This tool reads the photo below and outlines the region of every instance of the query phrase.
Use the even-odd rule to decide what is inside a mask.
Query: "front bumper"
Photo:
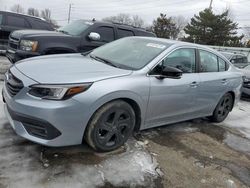
[[[14,63],[20,60],[27,58],[38,56],[41,55],[37,52],[27,52],[19,50],[17,50],[15,51],[9,48],[8,48],[5,55],[9,60],[12,63]]]
[[[32,80],[26,77],[21,73],[14,67],[12,67],[11,72],[17,77],[24,82],[24,88],[18,93],[13,97],[11,97],[7,90],[5,82],[3,89],[3,100],[6,102],[5,107],[5,113],[11,125],[17,134],[27,139],[40,144],[48,146],[52,146],[56,147],[60,146],[77,145],[82,143],[83,136],[85,128],[87,124],[85,115],[88,114],[88,107],[83,106],[82,104],[72,98],[67,100],[62,101],[42,100],[27,94],[28,86],[37,83]]]

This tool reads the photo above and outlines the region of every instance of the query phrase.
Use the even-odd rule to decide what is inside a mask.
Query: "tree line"
[[[21,5],[17,4],[15,5],[14,5],[9,9],[13,12],[24,14],[27,14],[33,16],[40,17],[47,21],[51,23],[55,26],[57,26],[57,22],[53,19],[51,17],[51,11],[50,9],[46,9],[39,11],[38,9],[32,8],[33,7],[28,8],[27,13]]]
[[[207,45],[227,46],[242,47],[250,47],[250,41],[246,45],[242,41],[244,35],[239,36],[237,32],[238,28],[238,23],[234,22],[229,16],[229,12],[227,9],[220,14],[216,14],[210,9],[205,9],[196,14],[189,20],[188,20],[182,16],[168,17],[167,14],[160,13],[160,15],[155,19],[151,25],[146,25],[143,19],[137,15],[133,15],[121,13],[115,16],[103,18],[103,21],[112,22],[130,25],[136,27],[140,27],[153,32],[158,36],[156,37],[178,40]],[[56,21],[51,18],[51,11],[47,9],[40,11],[34,8],[30,8],[26,11],[28,15],[39,16],[43,18],[47,21],[52,23],[57,26]],[[11,11],[21,13],[25,13],[24,9],[18,4],[11,7]]]

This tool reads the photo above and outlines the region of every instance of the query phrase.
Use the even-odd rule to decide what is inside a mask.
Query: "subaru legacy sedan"
[[[11,125],[17,134],[36,143],[48,146],[64,146],[81,144],[86,141],[92,148],[98,151],[110,151],[122,146],[133,132],[159,126],[202,117],[207,117],[215,122],[222,122],[228,115],[239,98],[242,84],[242,75],[224,56],[209,48],[198,45],[165,39],[141,37],[128,37],[112,42],[85,54],[68,54],[37,57],[24,60],[12,66],[6,75],[3,91],[3,100],[6,104],[5,113]]]

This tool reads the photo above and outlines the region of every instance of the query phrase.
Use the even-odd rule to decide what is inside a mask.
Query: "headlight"
[[[31,88],[28,93],[33,96],[38,97],[43,99],[58,100],[64,100],[69,98],[76,94],[81,93],[87,90],[92,84],[93,83],[84,83],[86,84],[68,85],[34,85],[29,88]]]
[[[36,51],[38,46],[38,42],[37,41],[25,40],[21,40],[20,45],[20,49],[24,51],[30,51],[34,52]]]

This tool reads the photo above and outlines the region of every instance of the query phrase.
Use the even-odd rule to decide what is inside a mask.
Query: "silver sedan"
[[[6,75],[3,91],[3,99],[6,103],[5,108],[6,115],[16,133],[25,138],[37,143],[49,146],[64,146],[81,144],[84,140],[94,149],[100,151],[108,151],[116,149],[126,142],[132,132],[200,117],[209,117],[212,121],[221,122],[228,116],[234,105],[239,100],[242,83],[242,73],[235,69],[226,58],[210,48],[194,44],[163,39],[140,37],[129,37],[112,42],[85,54],[69,54],[44,56],[23,60],[12,66]]]

